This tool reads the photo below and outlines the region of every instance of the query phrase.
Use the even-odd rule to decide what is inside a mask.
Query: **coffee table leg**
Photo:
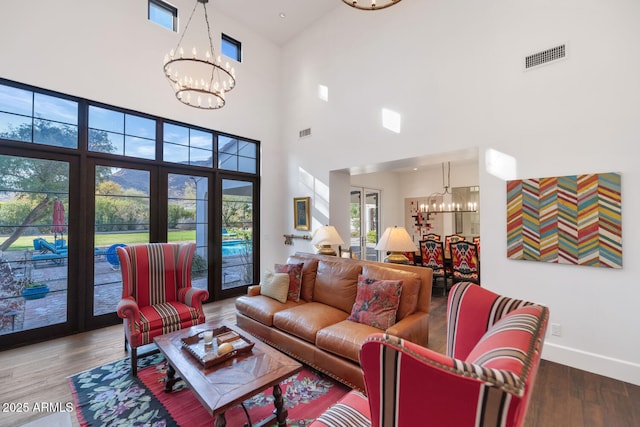
[[[226,425],[226,421],[225,414],[223,413],[217,415],[215,420],[214,425],[216,427],[225,427]]]
[[[282,392],[279,384],[275,384],[273,388],[273,392],[275,409],[275,413],[278,424],[279,427],[286,427],[286,421],[288,414],[288,410],[284,406],[284,402],[282,396]]]
[[[174,385],[179,379],[174,377],[176,372],[174,368],[169,364],[168,365],[167,374],[165,380],[165,384],[164,391],[169,394],[172,390]]]

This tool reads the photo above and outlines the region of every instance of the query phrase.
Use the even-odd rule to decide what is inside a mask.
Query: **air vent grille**
[[[566,54],[566,44],[560,45],[525,57],[525,69],[528,69],[565,58]]]
[[[300,130],[299,133],[299,138],[303,138],[311,136],[311,128],[305,128],[307,129]]]

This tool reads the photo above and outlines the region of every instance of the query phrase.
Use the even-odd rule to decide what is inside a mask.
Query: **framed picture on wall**
[[[294,199],[294,225],[296,230],[303,230],[307,231],[310,230],[310,197],[299,197]]]

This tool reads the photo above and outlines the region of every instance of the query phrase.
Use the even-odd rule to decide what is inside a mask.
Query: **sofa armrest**
[[[396,336],[419,345],[426,347],[428,343],[429,333],[428,327],[429,321],[429,313],[417,312],[406,317],[393,325],[385,331],[387,334]]]
[[[260,295],[261,285],[257,284],[259,285],[252,285],[247,288],[247,295],[250,296],[256,296]]]

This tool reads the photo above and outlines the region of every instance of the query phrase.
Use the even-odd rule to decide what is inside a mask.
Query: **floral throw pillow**
[[[356,299],[348,320],[364,324],[385,330],[395,323],[398,306],[402,288],[402,280],[378,280],[361,275],[358,278]]]
[[[302,281],[302,272],[304,263],[299,263],[295,264],[274,264],[274,272],[279,273],[289,273],[289,288],[288,292],[287,299],[296,302],[298,302],[300,298],[301,287]]]

